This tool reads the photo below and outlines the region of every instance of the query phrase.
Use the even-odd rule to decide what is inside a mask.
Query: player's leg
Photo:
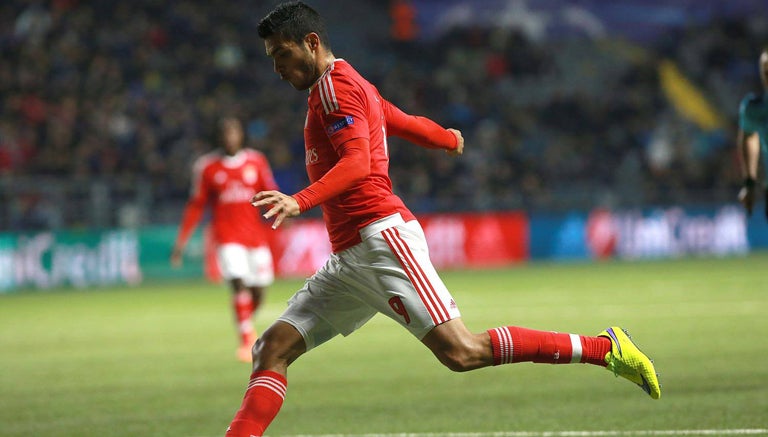
[[[360,295],[371,305],[400,324],[431,349],[441,363],[456,371],[465,371],[493,364],[489,334],[472,334],[461,321],[458,306],[431,263],[423,230],[417,221],[404,222],[397,214],[374,223],[360,231],[364,239],[361,244],[345,253],[345,264],[352,266],[349,270],[350,280],[362,285]]]
[[[466,328],[462,320],[457,318],[436,327],[421,340],[436,356],[445,365],[455,371],[466,371],[485,366],[521,362],[530,362],[556,364],[585,363],[606,367],[605,356],[611,351],[611,341],[607,338],[598,336],[594,337],[548,331],[543,331],[511,326],[492,329],[480,334],[473,334]]]
[[[246,283],[249,273],[248,249],[244,245],[228,243],[218,247],[217,258],[221,273],[223,278],[230,283],[232,294],[231,305],[239,338],[239,346],[236,352],[238,359],[245,362],[251,362],[251,349],[256,338],[251,318],[254,310],[254,304],[251,292],[248,288]]]
[[[429,318],[417,324],[408,323],[404,325],[427,346],[443,364],[455,371],[465,371],[490,365],[516,361],[526,361],[556,363],[586,362],[605,366],[604,357],[610,350],[610,341],[600,337],[587,337],[514,327],[505,327],[478,334],[470,333],[461,319],[454,300],[431,263],[424,235],[418,222],[412,221],[381,231],[381,237],[390,249],[393,261],[389,271],[402,271],[405,275],[392,275],[377,281],[398,292],[397,305],[403,306],[403,312],[410,312],[409,318],[421,319],[425,308]],[[375,237],[365,242],[372,245],[378,241]],[[422,332],[417,331],[418,326],[423,326],[427,329]],[[377,260],[377,264],[383,264],[388,260]]]
[[[386,272],[380,272],[376,284],[394,291],[396,295],[388,302],[392,309],[378,309],[402,324],[426,345],[444,365],[455,371],[466,371],[487,366],[527,361],[531,362],[556,364],[585,363],[604,367],[608,366],[618,375],[623,376],[641,386],[655,399],[659,396],[658,383],[652,362],[627,339],[622,339],[619,328],[613,337],[604,331],[596,337],[537,330],[514,326],[505,326],[477,334],[470,332],[461,319],[454,300],[431,264],[423,233],[417,222],[413,221],[385,229],[378,235],[371,236],[365,243],[373,248],[372,252],[378,254],[375,265],[387,265]],[[381,238],[390,248],[392,260],[387,259],[390,253],[375,248]],[[357,270],[366,271],[362,265]],[[623,352],[622,358],[617,358]]]
[[[271,327],[266,330],[256,342],[253,351],[254,370],[241,407],[231,425],[226,437],[243,436],[261,436],[282,405],[287,386],[287,367],[301,355],[326,342],[340,333],[346,335],[361,326],[377,312],[349,294],[350,290],[339,279],[336,257],[332,255],[331,260],[319,271],[292,297],[286,310]]]
[[[454,371],[467,371],[486,366],[523,362],[558,364],[583,363],[606,367],[617,376],[622,376],[637,385],[654,399],[658,399],[661,395],[660,386],[653,362],[632,341],[626,331],[616,327],[610,327],[596,336],[590,336],[535,330],[521,327],[509,326],[492,329],[480,334],[473,334],[464,325],[460,318],[456,318],[437,326],[421,340],[435,355],[439,361]]]
[[[238,359],[245,362],[251,362],[251,349],[258,335],[253,325],[253,317],[261,306],[264,296],[266,287],[274,283],[274,272],[271,252],[267,246],[253,248],[246,248],[244,256],[246,262],[246,266],[239,266],[238,271],[244,267],[242,279],[238,282],[235,303],[235,312],[242,340],[241,344],[237,351]]]
[[[422,343],[428,347],[442,364],[454,371],[462,372],[493,365],[493,357],[490,337],[487,333],[477,334],[471,333],[464,324],[461,318],[455,318],[434,328],[421,339]]]
[[[307,350],[303,337],[295,327],[288,323],[278,320],[263,333],[254,346],[253,355],[254,365],[245,394],[240,407],[226,432],[226,437],[243,437],[262,436],[268,426],[279,412],[285,398],[287,387],[287,367]]]
[[[274,282],[274,265],[270,249],[266,245],[254,248],[249,248],[247,256],[248,264],[248,273],[244,280],[245,284],[248,288],[251,294],[254,314],[260,307],[265,294],[266,288]]]
[[[247,362],[251,362],[251,350],[256,339],[256,334],[253,326],[252,317],[254,310],[254,303],[251,290],[243,284],[242,278],[233,278],[230,282],[232,293],[232,309],[240,342],[237,352],[237,356],[240,361]]]
[[[492,329],[480,334],[473,334],[464,325],[460,318],[456,318],[437,326],[424,336],[422,342],[433,352],[440,362],[455,371],[467,371],[486,366],[523,362],[558,364],[583,363],[606,367],[617,376],[622,376],[637,385],[654,399],[658,399],[661,395],[660,386],[653,361],[636,346],[625,331],[617,327],[608,328],[596,336],[591,336],[535,330],[521,327],[509,326]]]

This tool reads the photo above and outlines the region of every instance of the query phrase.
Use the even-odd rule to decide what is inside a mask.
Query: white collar
[[[240,149],[236,154],[232,156],[228,155],[224,152],[221,160],[223,165],[228,168],[235,168],[243,164],[246,160],[246,156],[245,149]]]

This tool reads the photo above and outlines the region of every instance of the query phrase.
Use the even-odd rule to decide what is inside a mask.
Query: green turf
[[[662,375],[663,399],[654,402],[639,389],[599,368],[585,365],[562,366],[519,364],[455,375],[440,366],[427,349],[391,321],[379,316],[349,338],[338,338],[304,356],[291,367],[287,401],[268,433],[272,436],[303,434],[425,433],[515,431],[737,429],[768,428],[768,254],[742,258],[576,264],[533,264],[506,270],[443,273],[443,277],[458,302],[467,325],[475,332],[506,324],[552,330],[594,334],[615,323],[627,327],[642,348],[654,358]],[[200,282],[149,285],[107,290],[20,293],[0,297],[0,436],[221,436],[240,402],[250,368],[234,359],[236,342],[224,286]],[[301,282],[281,281],[273,286],[256,325],[262,329],[283,310],[285,301]]]

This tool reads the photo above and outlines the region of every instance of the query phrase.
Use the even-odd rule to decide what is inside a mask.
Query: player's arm
[[[171,257],[171,264],[177,267],[182,264],[182,253],[190,236],[201,219],[204,211],[205,203],[201,203],[195,199],[191,199],[185,207],[181,222],[175,243],[172,250]]]
[[[737,141],[741,166],[741,174],[744,179],[744,183],[739,192],[739,201],[746,209],[748,214],[752,214],[752,208],[755,203],[755,198],[757,175],[757,167],[760,156],[760,138],[756,132],[749,133],[739,128],[739,135]]]
[[[759,136],[756,132],[747,133],[740,129],[738,133],[738,140],[739,154],[741,158],[742,175],[745,180],[748,179],[756,180],[757,176],[760,149]]]
[[[748,94],[742,100],[739,106],[739,128],[737,140],[737,145],[743,180],[743,185],[739,192],[738,197],[739,201],[743,204],[748,214],[752,213],[755,197],[758,190],[757,183],[757,179],[760,149],[760,140],[758,132],[759,119],[754,112],[757,104],[761,99],[752,94]],[[766,213],[768,217],[768,203],[766,206]]]
[[[445,149],[449,154],[458,155],[463,153],[464,140],[459,130],[451,129],[446,129],[428,118],[407,114],[385,99],[381,99],[387,126],[388,134],[400,137],[420,146],[435,149]]]
[[[370,147],[368,138],[355,138],[345,142],[336,148],[340,156],[339,161],[326,173],[319,179],[292,196],[287,195],[278,191],[264,191],[256,194],[252,199],[252,205],[256,207],[268,205],[273,207],[263,215],[267,218],[276,217],[271,228],[276,229],[286,218],[295,216],[339,195],[370,174]]]
[[[202,217],[209,198],[208,191],[205,180],[202,175],[202,170],[196,167],[194,178],[192,192],[184,210],[176,239],[172,251],[170,260],[172,265],[175,267],[181,266],[183,251],[189,238]]]
[[[759,157],[760,150],[759,135],[755,132],[750,133],[740,129],[738,133],[737,144],[739,152],[743,181],[743,185],[738,196],[739,201],[743,204],[749,214],[751,214],[755,199],[756,191],[756,185]]]

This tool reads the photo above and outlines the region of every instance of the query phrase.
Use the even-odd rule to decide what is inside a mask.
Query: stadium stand
[[[408,111],[422,113],[463,131],[468,145],[464,158],[455,160],[392,140],[392,177],[396,190],[415,211],[559,210],[656,204],[732,202],[740,182],[733,144],[738,102],[746,92],[760,90],[755,57],[768,38],[766,17],[743,10],[727,10],[681,2],[681,8],[697,8],[696,21],[683,27],[656,26],[652,35],[618,35],[609,31],[542,35],[515,22],[469,21],[425,34],[413,39],[389,38],[390,15],[385,2],[350,0],[310,2],[327,13],[329,21],[344,22],[331,37],[336,55],[349,60],[379,87],[382,94]],[[178,1],[139,0],[128,2],[62,0],[42,1],[11,0],[0,3],[0,96],[0,230],[13,231],[86,227],[135,226],[152,223],[175,223],[187,196],[191,160],[211,147],[210,128],[219,115],[232,112],[246,119],[250,143],[268,155],[280,186],[289,193],[305,185],[302,130],[306,97],[279,82],[253,29],[263,10],[244,0]],[[704,103],[685,112],[694,95]],[[417,6],[434,7],[434,1],[413,1]]]

